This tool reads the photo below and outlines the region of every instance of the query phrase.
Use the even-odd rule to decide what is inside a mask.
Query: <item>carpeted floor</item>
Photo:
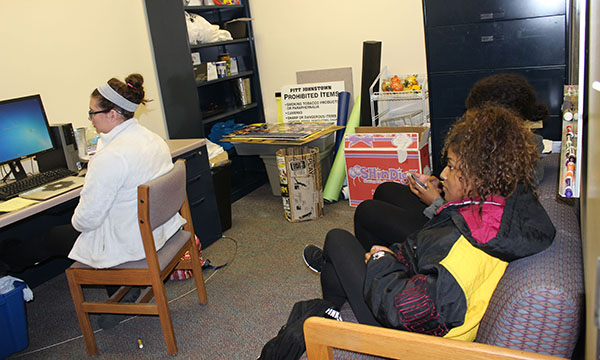
[[[351,230],[354,210],[346,201],[325,205],[325,217],[316,220],[300,223],[290,223],[284,219],[281,198],[272,195],[269,186],[265,185],[232,205],[233,227],[225,232],[225,236],[203,251],[203,256],[216,265],[228,263],[223,269],[204,272],[209,300],[208,304],[199,305],[191,280],[169,281],[166,286],[179,351],[176,357],[186,359],[256,359],[265,343],[276,334],[285,322],[294,302],[320,296],[319,276],[307,269],[302,260],[301,251],[307,243],[322,245],[327,231],[335,227]],[[34,289],[35,300],[27,304],[29,347],[9,358],[46,359],[78,359],[87,357],[65,276],[60,275]],[[174,358],[167,355],[158,317],[140,316],[131,318],[110,330],[95,332],[100,354],[94,359],[127,359],[136,358],[153,359]],[[85,296],[104,296],[104,289],[91,289]],[[138,349],[137,338],[142,340],[144,348]]]

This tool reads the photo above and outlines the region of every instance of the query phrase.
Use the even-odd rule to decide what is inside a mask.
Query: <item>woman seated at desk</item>
[[[98,150],[89,163],[84,185],[70,225],[58,226],[33,239],[8,239],[0,244],[0,272],[18,272],[53,257],[65,256],[95,268],[108,268],[125,262],[143,259],[145,255],[137,220],[137,187],[170,171],[173,167],[170,151],[164,140],[138,123],[137,119],[133,117],[138,106],[146,102],[142,75],[131,74],[123,82],[113,77],[92,92],[89,105],[89,119],[100,136]],[[173,235],[186,221],[178,214],[153,231],[157,249],[161,248],[169,237]],[[110,294],[115,289],[108,289]]]

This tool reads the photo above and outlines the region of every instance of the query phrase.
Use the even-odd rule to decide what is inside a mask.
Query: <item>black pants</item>
[[[356,237],[344,230],[338,229],[331,230],[326,237],[324,247],[324,254],[325,262],[321,274],[321,282],[323,297],[340,307],[347,301],[350,305],[359,323],[377,326],[381,326],[373,315],[364,299],[363,288],[366,271],[366,265],[364,261],[364,254],[370,250],[373,245],[379,245],[388,246],[394,243],[403,242],[409,234],[421,229],[429,219],[422,213],[426,206],[410,191],[409,187],[397,183],[389,182],[378,185],[373,199],[362,202],[356,209],[354,219],[355,233]]]
[[[327,234],[324,246],[324,253],[325,263],[322,269],[321,276],[321,282],[323,298],[332,302],[340,308],[347,300],[350,305],[359,323],[378,326],[381,326],[374,317],[364,299],[363,292],[363,286],[366,273],[366,265],[364,261],[365,250],[352,234],[342,229],[333,229]]]
[[[427,206],[413,194],[408,186],[392,182],[387,182],[377,186],[373,199],[362,202],[356,209],[354,217],[354,234],[367,252],[374,245],[388,246],[394,243],[403,242],[409,234],[421,229],[429,219],[422,212]]]

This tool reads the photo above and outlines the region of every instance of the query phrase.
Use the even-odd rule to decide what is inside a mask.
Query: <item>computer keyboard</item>
[[[44,185],[49,183],[69,176],[74,176],[78,173],[65,168],[59,168],[28,176],[24,179],[19,180],[0,186],[0,200],[7,200],[17,196],[21,193]]]

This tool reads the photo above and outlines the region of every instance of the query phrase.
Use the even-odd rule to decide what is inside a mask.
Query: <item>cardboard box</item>
[[[356,127],[356,134],[345,134],[345,154],[350,202],[350,206],[356,206],[365,200],[372,199],[376,187],[381,183],[391,181],[408,184],[407,172],[416,172],[430,175],[429,138],[429,128],[420,126],[404,126],[400,127]]]
[[[291,222],[298,222],[316,219],[323,216],[323,208],[322,185],[321,171],[319,155],[319,149],[314,147],[294,147],[281,149],[276,152],[277,164],[279,172],[280,183],[284,214],[287,220]]]

